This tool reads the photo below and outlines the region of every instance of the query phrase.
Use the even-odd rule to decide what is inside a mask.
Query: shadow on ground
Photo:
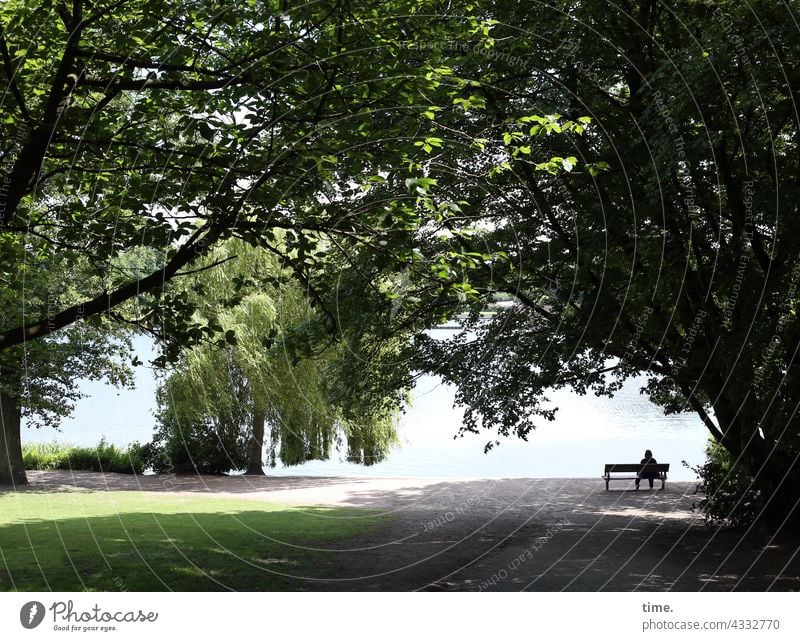
[[[342,553],[338,582],[324,589],[351,590],[418,590],[665,591],[734,590],[755,591],[800,589],[800,564],[798,542],[786,533],[721,529],[707,526],[691,508],[698,500],[693,483],[671,483],[665,491],[608,491],[594,481],[561,479],[513,479],[434,484],[421,489],[404,488],[398,492],[354,492],[348,504],[374,508],[391,505],[396,518],[386,531],[346,542],[348,548],[363,546],[364,550]]]
[[[283,501],[297,505],[332,505],[373,508],[390,517],[380,529],[330,544],[324,553],[327,579],[296,581],[286,589],[319,590],[416,590],[667,591],[736,591],[800,590],[800,544],[786,533],[721,529],[706,526],[692,507],[698,500],[694,483],[668,483],[666,491],[632,491],[632,487],[607,490],[599,479],[493,479],[471,480],[314,478],[302,477],[172,477],[173,486],[155,477],[110,478],[123,475],[80,475],[73,477],[72,485],[87,489],[124,489],[211,493],[255,500]],[[65,477],[36,472],[39,488],[58,487]]]

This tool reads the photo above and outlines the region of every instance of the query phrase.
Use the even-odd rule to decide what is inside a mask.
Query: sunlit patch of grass
[[[27,591],[55,590],[62,591],[87,590],[112,591],[282,590],[307,588],[309,579],[330,577],[337,553],[327,550],[331,543],[380,526],[384,518],[369,510],[319,507],[302,508],[253,501],[208,497],[191,497],[140,492],[45,492],[23,491],[0,493],[0,589]]]

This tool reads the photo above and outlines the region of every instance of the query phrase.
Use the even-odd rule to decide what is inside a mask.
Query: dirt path
[[[329,556],[336,581],[304,580],[297,583],[299,590],[541,590],[547,591],[644,590],[800,590],[800,544],[796,539],[759,532],[747,533],[708,528],[692,510],[695,483],[668,483],[666,491],[633,491],[620,484],[607,493],[601,479],[370,479],[290,477],[134,477],[125,475],[58,472],[29,472],[33,490],[137,490],[194,494],[200,493],[290,504],[366,507],[391,515],[383,529],[338,543]]]

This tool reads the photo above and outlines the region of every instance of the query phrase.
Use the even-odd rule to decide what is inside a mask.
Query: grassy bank
[[[146,467],[143,446],[137,443],[121,448],[102,440],[95,447],[81,447],[65,443],[31,443],[23,445],[23,462],[26,469],[33,470],[73,470],[97,472],[143,473]]]
[[[384,519],[367,510],[324,508],[298,508],[247,500],[162,495],[140,492],[70,492],[58,493],[27,491],[0,493],[0,590],[38,591],[51,590],[147,591],[270,590],[304,589],[302,577],[321,578],[332,575],[337,553],[323,551],[333,542],[381,525]]]

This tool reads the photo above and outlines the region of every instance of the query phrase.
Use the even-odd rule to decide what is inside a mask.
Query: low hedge
[[[112,472],[132,474],[143,474],[145,469],[144,447],[136,441],[125,448],[109,444],[103,438],[95,447],[81,447],[70,444],[54,443],[43,443],[27,444],[23,446],[23,460],[26,470],[69,470],[99,472]]]

